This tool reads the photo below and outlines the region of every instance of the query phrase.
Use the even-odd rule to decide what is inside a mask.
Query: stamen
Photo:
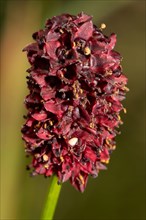
[[[102,23],[100,27],[101,30],[106,28],[106,24]]]
[[[122,88],[127,92],[129,92],[129,88],[125,86]]]
[[[60,156],[60,157],[61,162],[65,161],[64,160],[63,156]]]
[[[77,47],[76,46],[76,43],[74,41],[73,43],[73,48]]]
[[[71,146],[75,146],[78,141],[78,138],[74,137],[75,138],[71,138],[68,142]]]
[[[108,164],[109,163],[109,159],[104,160],[106,159],[102,159],[101,162]]]
[[[59,31],[62,35],[64,32],[61,28]]]
[[[52,127],[53,123],[53,122],[50,120],[49,122]]]
[[[84,50],[84,54],[87,55],[91,54],[91,51],[89,47],[85,47]]]
[[[49,168],[49,165],[47,163],[43,166],[47,169]]]
[[[126,108],[123,108],[124,113],[126,114],[127,112]]]
[[[82,184],[84,185],[85,183],[83,176],[80,174],[79,173],[79,178]]]
[[[45,154],[43,156],[43,160],[46,161],[48,161],[49,157]]]
[[[48,128],[47,127],[47,123],[44,124],[44,129]]]

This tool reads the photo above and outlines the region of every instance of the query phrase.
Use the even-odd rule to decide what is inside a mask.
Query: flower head
[[[66,14],[60,16],[56,16],[46,22],[45,28],[33,34],[33,39],[36,41],[26,47],[22,50],[27,52],[27,56],[31,66],[27,71],[28,72],[27,81],[30,92],[25,101],[26,108],[28,109],[27,119],[22,129],[23,138],[26,143],[26,153],[32,156],[32,163],[28,166],[33,170],[32,175],[42,174],[47,177],[54,174],[58,176],[58,181],[63,182],[70,180],[71,184],[77,189],[83,192],[86,186],[89,174],[96,178],[100,170],[106,169],[106,165],[109,161],[111,152],[115,149],[115,137],[118,132],[116,129],[122,122],[119,114],[121,110],[125,110],[121,102],[125,97],[127,79],[122,72],[122,68],[120,64],[121,58],[120,54],[114,50],[116,39],[116,35],[112,33],[110,37],[103,35],[102,28],[106,28],[103,23],[100,28],[93,25],[91,16],[82,13],[77,16]]]

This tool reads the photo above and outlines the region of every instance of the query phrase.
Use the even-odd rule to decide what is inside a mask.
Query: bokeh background
[[[108,26],[104,32],[108,35],[112,32],[117,33],[118,39],[116,50],[120,52],[124,58],[122,62],[125,73],[129,79],[128,87],[131,88],[124,103],[127,110],[127,114],[121,116],[125,123],[121,128],[122,134],[117,137],[117,149],[112,155],[111,161],[108,167],[108,171],[102,171],[96,179],[90,178],[85,192],[82,194],[76,191],[68,182],[63,185],[61,193],[54,218],[56,220],[142,220],[146,219],[145,212],[145,188],[146,184],[145,179],[145,102],[146,95],[145,88],[145,1],[140,0],[134,1],[124,1],[118,0],[116,1],[80,0],[1,0],[1,51],[0,49],[1,56],[1,220],[35,220],[39,219],[50,184],[50,180],[46,179],[41,176],[31,178],[25,168],[29,161],[25,156],[24,149],[24,145],[21,139],[20,128],[23,122],[22,116],[25,112],[23,102],[24,98],[28,92],[26,86],[25,71],[29,66],[26,58],[26,54],[22,52],[22,48],[27,44],[33,41],[31,37],[33,32],[42,28],[46,19],[62,13],[67,13],[76,14],[83,11],[94,16],[94,23],[99,26],[102,22]]]

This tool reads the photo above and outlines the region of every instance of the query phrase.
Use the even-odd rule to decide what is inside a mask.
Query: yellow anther
[[[48,157],[45,153],[43,156],[43,160],[46,161],[48,161],[49,158]]]
[[[73,48],[76,47],[76,43],[74,41],[73,44]]]
[[[84,185],[85,183],[83,176],[80,174],[79,173],[79,178],[82,184]]]
[[[74,137],[72,138],[67,142],[72,146],[75,146],[77,144],[78,140],[78,138]]]
[[[92,121],[89,125],[90,128],[94,128],[94,123]]]
[[[50,120],[49,122],[52,127],[53,123],[53,122]]]
[[[103,160],[105,159],[101,160],[101,162],[108,164],[109,163],[109,159],[105,160]]]
[[[106,144],[109,145],[110,145],[110,143],[108,139],[106,139]]]
[[[60,31],[59,29],[60,33],[62,33],[63,35],[64,32],[61,28]]]
[[[110,149],[113,149],[114,145],[112,145],[108,139],[106,139],[106,143]]]
[[[114,150],[116,149],[116,145],[113,145],[111,149]]]
[[[78,93],[76,93],[75,96],[76,99],[80,98],[79,97]]]
[[[47,124],[45,122],[44,127],[45,130],[47,128]]]
[[[117,115],[119,121],[121,121],[121,119],[120,115]]]
[[[124,113],[126,114],[127,112],[126,108],[123,108]]]
[[[45,163],[44,168],[48,169],[50,167],[48,166],[50,165],[46,164]]]
[[[129,90],[129,88],[125,86],[123,88],[127,93]]]
[[[106,139],[106,143],[110,149],[114,150],[116,147],[116,145],[112,145],[108,139]]]
[[[89,47],[85,47],[84,50],[84,54],[87,55],[91,54],[91,51]]]
[[[78,81],[76,80],[72,86],[73,88],[73,92],[76,99],[80,98],[79,97],[78,92],[80,92],[80,86]]]
[[[64,160],[63,156],[60,156],[60,157],[61,162],[65,161]]]
[[[101,30],[106,28],[106,24],[102,23],[100,27]]]

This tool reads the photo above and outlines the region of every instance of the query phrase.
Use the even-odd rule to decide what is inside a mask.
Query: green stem
[[[49,192],[48,195],[45,205],[44,210],[42,216],[42,218],[40,219],[45,220],[53,220],[53,217],[57,203],[59,196],[61,188],[61,187],[62,186],[57,184],[57,180],[58,180],[56,176],[53,176],[51,184],[49,188]]]

